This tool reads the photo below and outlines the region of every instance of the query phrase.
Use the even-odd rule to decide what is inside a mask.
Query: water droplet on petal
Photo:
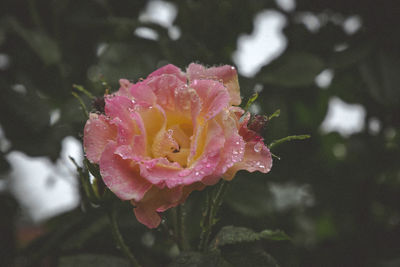
[[[182,170],[178,175],[181,177],[183,177],[189,175],[192,171],[189,169],[184,169],[186,170]]]
[[[264,145],[260,142],[257,142],[254,146],[254,151],[258,153],[262,150],[263,146]]]

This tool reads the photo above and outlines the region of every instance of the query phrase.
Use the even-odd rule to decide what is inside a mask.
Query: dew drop
[[[262,150],[263,146],[264,145],[260,142],[257,142],[254,146],[254,151],[258,153]]]
[[[178,175],[181,177],[183,177],[188,175],[192,172],[191,171],[190,169],[184,169],[186,170],[182,170]]]
[[[206,165],[207,168],[211,167],[211,165],[212,164],[208,163]]]
[[[195,173],[196,176],[199,176],[200,173],[197,171]]]

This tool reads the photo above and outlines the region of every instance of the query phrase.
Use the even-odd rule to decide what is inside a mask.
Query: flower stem
[[[186,214],[186,210],[184,205],[183,203],[177,207],[177,211],[178,227],[179,230],[178,235],[178,240],[180,244],[179,246],[181,249],[182,250],[187,250],[189,249],[189,245],[187,241],[186,235],[185,222]]]
[[[215,218],[222,203],[228,184],[229,183],[224,180],[220,182],[217,188],[212,195],[208,194],[207,195],[206,203],[206,207],[203,213],[203,217],[201,223],[202,231],[200,237],[199,251],[205,251],[207,248],[212,230],[212,227],[216,224],[217,220]]]
[[[171,209],[172,216],[173,230],[174,235],[173,233],[174,240],[177,244],[179,248],[180,251],[188,250],[189,246],[186,239],[185,230],[185,218],[186,214],[184,206],[184,204],[180,205],[175,207],[176,208]]]
[[[118,247],[125,255],[129,260],[134,267],[141,267],[141,266],[137,261],[135,257],[132,253],[129,248],[126,244],[120,232],[117,222],[116,218],[117,212],[115,207],[112,208],[112,209],[108,211],[108,215],[110,223],[113,236],[116,242]]]

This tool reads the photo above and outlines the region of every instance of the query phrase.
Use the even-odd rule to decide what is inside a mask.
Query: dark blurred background
[[[291,134],[311,134],[311,139],[283,144],[272,151],[282,159],[275,159],[272,171],[268,175],[239,173],[232,183],[216,228],[226,225],[246,226],[257,231],[280,228],[292,237],[292,241],[263,243],[263,247],[283,266],[400,266],[400,36],[400,5],[399,1],[349,0],[327,1],[315,0],[251,0],[119,1],[97,0],[80,1],[62,0],[1,0],[0,8],[0,265],[11,266],[39,265],[44,266],[70,266],[62,257],[83,253],[119,255],[112,243],[105,219],[96,209],[82,211],[75,170],[67,155],[73,155],[78,162],[82,162],[81,135],[85,119],[77,101],[71,94],[74,84],[80,84],[96,95],[102,95],[106,87],[117,89],[118,78],[127,78],[135,81],[169,62],[184,69],[193,61],[208,65],[231,64],[238,68],[242,96],[245,102],[255,91],[260,94],[251,111],[261,114],[271,114],[279,108],[282,115],[269,123],[265,133],[266,143]],[[121,207],[129,243],[145,266],[164,266],[170,262],[177,250],[157,231],[149,231],[136,223],[128,205]],[[197,242],[201,193],[193,193],[187,204],[191,211],[189,233],[192,243]],[[83,100],[90,106],[90,99],[82,95]]]

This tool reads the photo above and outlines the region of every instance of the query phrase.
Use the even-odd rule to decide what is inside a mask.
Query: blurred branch
[[[118,224],[117,223],[116,216],[117,210],[115,206],[112,206],[110,211],[109,209],[107,213],[109,217],[112,233],[115,240],[119,249],[122,251],[129,260],[134,267],[141,267],[141,266],[137,261],[135,257],[130,250],[130,249],[126,244],[119,230]]]

